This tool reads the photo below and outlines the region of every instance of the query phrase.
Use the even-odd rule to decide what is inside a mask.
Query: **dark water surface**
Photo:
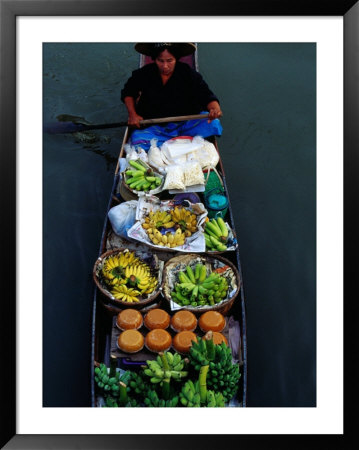
[[[246,301],[248,353],[248,406],[268,407],[315,406],[316,402],[316,80],[316,50],[314,44],[256,44],[199,44],[199,65],[202,75],[220,99],[223,112],[223,135],[219,140],[239,240]],[[95,142],[77,141],[73,135],[45,135],[43,159],[44,206],[43,367],[43,406],[90,406],[91,325],[93,292],[92,268],[98,254],[101,234],[124,128],[95,132]],[[139,57],[131,44],[44,44],[43,52],[44,96],[44,123],[55,122],[58,114],[70,114],[84,117],[92,123],[115,122],[127,119],[126,109],[120,100],[121,88],[133,69],[138,67]]]

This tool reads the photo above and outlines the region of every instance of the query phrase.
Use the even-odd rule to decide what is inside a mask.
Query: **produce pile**
[[[128,169],[125,172],[125,182],[127,186],[134,190],[148,192],[157,188],[162,184],[162,178],[154,173],[152,169],[147,166],[140,160],[129,160],[129,163],[134,170]]]
[[[196,263],[194,271],[190,265],[186,265],[186,274],[183,270],[178,273],[178,281],[174,284],[174,289],[171,293],[171,297],[173,301],[181,306],[187,306],[189,305],[194,307],[208,305],[214,305],[227,297],[228,289],[228,281],[224,276],[212,270],[208,275],[206,265],[200,263]]]
[[[152,293],[158,285],[158,280],[152,273],[151,269],[147,263],[136,257],[134,252],[128,251],[124,251],[107,257],[102,264],[102,268],[100,273],[101,279],[115,299],[118,299],[128,303],[139,302],[141,297]]]
[[[227,245],[226,245],[228,237],[229,231],[224,221],[221,217],[216,218],[218,219],[213,218],[208,220],[205,224],[205,228],[204,233],[206,244],[206,249],[213,251],[227,251]]]
[[[174,209],[151,211],[146,216],[142,224],[142,228],[146,231],[147,235],[152,242],[156,245],[172,248],[179,246],[184,245],[185,239],[197,231],[197,216],[186,208],[176,206]]]
[[[197,342],[193,342],[188,358],[183,358],[179,353],[161,352],[155,360],[148,360],[139,371],[127,371],[122,375],[116,370],[117,358],[111,358],[110,369],[102,364],[95,368],[95,379],[99,393],[103,396],[106,407],[136,406],[159,407],[224,407],[236,394],[239,380],[241,376],[238,365],[232,362],[231,350],[223,343],[216,346],[213,342],[212,332],[208,332],[203,338],[198,337]]]

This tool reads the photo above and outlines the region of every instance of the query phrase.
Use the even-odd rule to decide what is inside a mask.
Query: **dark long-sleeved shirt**
[[[197,114],[207,109],[208,103],[214,100],[218,101],[218,99],[208,86],[201,75],[186,64],[177,61],[174,71],[167,83],[163,85],[162,80],[157,65],[153,63],[145,65],[143,68],[133,71],[132,76],[129,78],[121,92],[121,98],[123,102],[125,97],[133,97],[135,101],[136,112],[145,119],[150,118],[168,117],[182,115]]]

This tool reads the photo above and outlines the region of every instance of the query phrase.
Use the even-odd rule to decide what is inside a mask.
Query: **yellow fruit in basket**
[[[172,244],[174,240],[174,235],[171,233],[167,235],[167,238],[168,244]]]
[[[102,271],[103,276],[112,284],[122,283],[125,276],[125,269],[127,266],[140,262],[133,252],[128,251],[122,253],[113,255],[106,258],[103,264]]]
[[[167,244],[167,236],[166,235],[162,235],[162,242],[163,244]]]
[[[140,293],[139,291],[132,288],[128,288],[124,285],[120,285],[122,286],[115,286],[112,291],[111,289],[111,294],[117,299],[130,303],[135,302],[139,302],[139,298],[137,297],[141,294]]]

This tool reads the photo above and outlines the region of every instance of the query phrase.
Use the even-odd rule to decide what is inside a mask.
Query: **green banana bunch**
[[[142,372],[139,372],[131,371],[131,379],[129,380],[128,387],[128,391],[130,395],[134,397],[143,398],[146,394],[148,389],[148,385],[146,383],[142,374]]]
[[[168,351],[164,353],[160,352],[155,360],[147,360],[146,362],[147,366],[144,367],[143,372],[146,376],[150,377],[151,383],[155,384],[163,382],[166,378],[168,380],[173,379],[179,381],[188,375],[188,371],[183,370],[186,362],[186,360],[182,358],[180,354],[176,353],[172,354],[172,353]]]
[[[207,389],[205,401],[201,404],[200,387],[198,380],[194,382],[191,380],[187,380],[180,393],[179,394],[180,403],[184,406],[189,407],[221,407],[225,406],[224,398],[221,393],[211,391]]]
[[[101,363],[98,367],[96,367],[94,371],[95,373],[95,379],[97,386],[105,392],[118,397],[120,388],[119,385],[120,381],[123,381],[119,372],[116,372],[110,376],[109,370],[105,364]]]
[[[162,182],[162,178],[155,175],[151,168],[147,167],[139,160],[129,160],[129,164],[133,167],[133,170],[129,169],[125,170],[125,181],[128,186],[132,189],[139,191],[149,191],[154,189],[158,187]]]
[[[228,287],[228,282],[225,277],[214,272],[210,273],[207,277],[207,266],[201,263],[196,263],[193,269],[190,265],[186,266],[185,272],[183,271],[179,272],[178,279],[171,294],[172,299],[181,306],[195,306],[214,305],[220,302],[227,297]]]
[[[226,245],[228,237],[229,232],[227,226],[221,217],[216,218],[218,219],[213,218],[206,222],[205,227],[204,233],[206,244],[206,249],[212,251],[227,251],[227,245]]]
[[[212,336],[207,334],[205,338],[197,337],[197,342],[193,342],[189,354],[190,358],[190,362],[198,372],[202,366],[206,366],[211,364],[209,363],[214,360],[216,355],[215,348],[216,346],[214,345]],[[209,336],[211,336],[211,340],[206,337]]]
[[[221,392],[226,402],[229,402],[235,395],[238,389],[238,383],[241,376],[238,364],[233,364],[231,350],[223,341],[221,344],[215,346],[215,350],[216,354],[215,361],[210,363],[210,367],[207,380],[208,384],[213,390]]]
[[[179,399],[180,398],[176,395],[171,398],[167,400],[163,399],[160,399],[156,391],[151,389],[147,391],[147,395],[144,400],[144,402],[145,406],[150,407],[176,407],[178,403]]]
[[[128,394],[128,389],[127,385],[131,379],[132,373],[128,371],[121,375],[120,372],[116,371],[115,364],[117,364],[116,358],[111,357],[110,368],[102,363],[95,368],[95,380],[98,387],[101,390],[107,407],[130,406],[137,406],[137,400],[129,397]]]
[[[232,364],[232,358],[231,349],[223,342],[217,345],[213,345],[214,355],[213,355],[210,342],[214,339],[207,339],[204,343],[205,339],[197,338],[197,342],[192,345],[189,355],[191,364],[195,369],[196,371],[200,371],[202,367],[208,364],[209,368],[207,375],[207,383],[208,387],[216,392],[220,392],[223,396],[226,402],[230,401],[236,393],[238,389],[238,382],[241,376],[238,364]],[[210,355],[207,353],[210,349]]]

